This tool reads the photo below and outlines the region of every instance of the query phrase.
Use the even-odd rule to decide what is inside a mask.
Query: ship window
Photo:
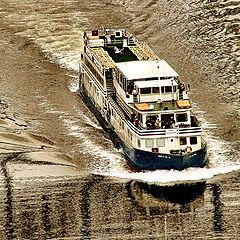
[[[116,37],[121,37],[121,32],[120,31],[116,31],[115,34]]]
[[[197,144],[197,137],[190,137],[190,144],[193,145]]]
[[[140,91],[141,94],[151,94],[151,88],[141,88]]]
[[[152,148],[153,146],[153,139],[147,139],[146,138],[145,143],[146,148]]]
[[[123,129],[124,129],[124,123],[121,121],[119,121],[120,128]]]
[[[156,138],[157,147],[164,147],[165,145],[165,139],[163,138],[158,138],[157,140]]]
[[[159,87],[153,87],[152,89],[152,93],[159,93]]]
[[[187,113],[178,113],[180,114],[176,114],[177,123],[178,122],[186,122],[188,119]]]
[[[130,139],[131,141],[132,139],[132,134],[129,130],[128,128],[128,135]]]
[[[138,146],[140,149],[141,147],[141,143],[140,139],[137,140]]]
[[[170,86],[166,86],[165,88],[165,92],[172,92],[172,87]]]
[[[180,145],[186,145],[187,144],[187,140],[186,137],[180,137]]]

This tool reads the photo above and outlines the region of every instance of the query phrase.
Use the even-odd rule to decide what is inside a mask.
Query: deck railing
[[[123,122],[127,125],[130,130],[138,136],[140,137],[161,136],[177,136],[196,135],[196,134],[200,135],[202,132],[202,131],[201,127],[195,127],[181,128],[175,127],[177,128],[165,129],[139,129],[138,127],[134,126],[132,122],[130,120],[126,119],[126,117],[124,113],[116,103],[111,97],[108,97],[109,102],[112,107],[118,114]]]

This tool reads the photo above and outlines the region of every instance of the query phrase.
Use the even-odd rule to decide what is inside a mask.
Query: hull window
[[[140,149],[141,147],[141,141],[139,139],[137,140],[138,146]]]
[[[153,139],[147,139],[146,138],[145,143],[146,148],[152,148],[153,146]]]
[[[163,138],[158,138],[160,139],[156,139],[157,147],[164,147],[165,145],[165,139]]]
[[[120,125],[121,127],[124,131],[124,124],[121,120]]]
[[[128,135],[130,140],[132,140],[132,134],[128,129]]]

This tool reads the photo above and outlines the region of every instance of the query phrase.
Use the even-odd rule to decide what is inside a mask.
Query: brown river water
[[[0,0],[0,110],[12,113],[25,121],[29,132],[40,135],[50,140],[45,146],[51,148],[51,141],[61,153],[69,156],[60,161],[48,154],[44,160],[18,159],[15,155],[5,158],[0,157],[1,164],[0,185],[0,239],[172,239],[240,239],[240,68],[240,0],[158,0],[115,0],[92,1],[68,0]],[[85,30],[103,28],[124,28],[136,35],[138,39],[146,41],[158,55],[169,62],[185,81],[191,85],[191,95],[193,110],[202,124],[204,135],[208,143],[209,166],[201,169],[188,169],[181,172],[175,171],[131,172],[120,152],[115,148],[92,114],[83,103],[77,93],[78,85],[77,81],[79,60],[82,49],[82,35]],[[13,136],[0,133],[0,142]]]

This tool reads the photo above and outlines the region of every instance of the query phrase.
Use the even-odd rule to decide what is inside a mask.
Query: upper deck
[[[107,68],[114,67],[114,63],[131,61],[144,60],[155,60],[159,59],[157,55],[154,52],[147,44],[143,42],[139,42],[138,40],[125,30],[114,30],[106,29],[104,30],[97,30],[90,32],[85,32],[84,37],[85,45],[90,48],[98,59],[103,65],[103,66]],[[111,62],[111,64],[108,63]]]
[[[94,73],[94,76],[101,85],[105,93],[115,97],[118,103],[128,116],[135,115],[141,120],[141,127],[146,127],[145,122],[149,117],[158,118],[165,122],[172,117],[177,123],[181,122],[190,125],[190,109],[191,107],[188,96],[188,90],[180,80],[178,73],[165,61],[157,56],[154,52],[146,43],[138,41],[133,35],[124,30],[113,30],[105,29],[84,33],[84,40],[85,46],[84,50],[85,54],[84,62],[87,68]],[[179,113],[184,116],[180,120]]]

